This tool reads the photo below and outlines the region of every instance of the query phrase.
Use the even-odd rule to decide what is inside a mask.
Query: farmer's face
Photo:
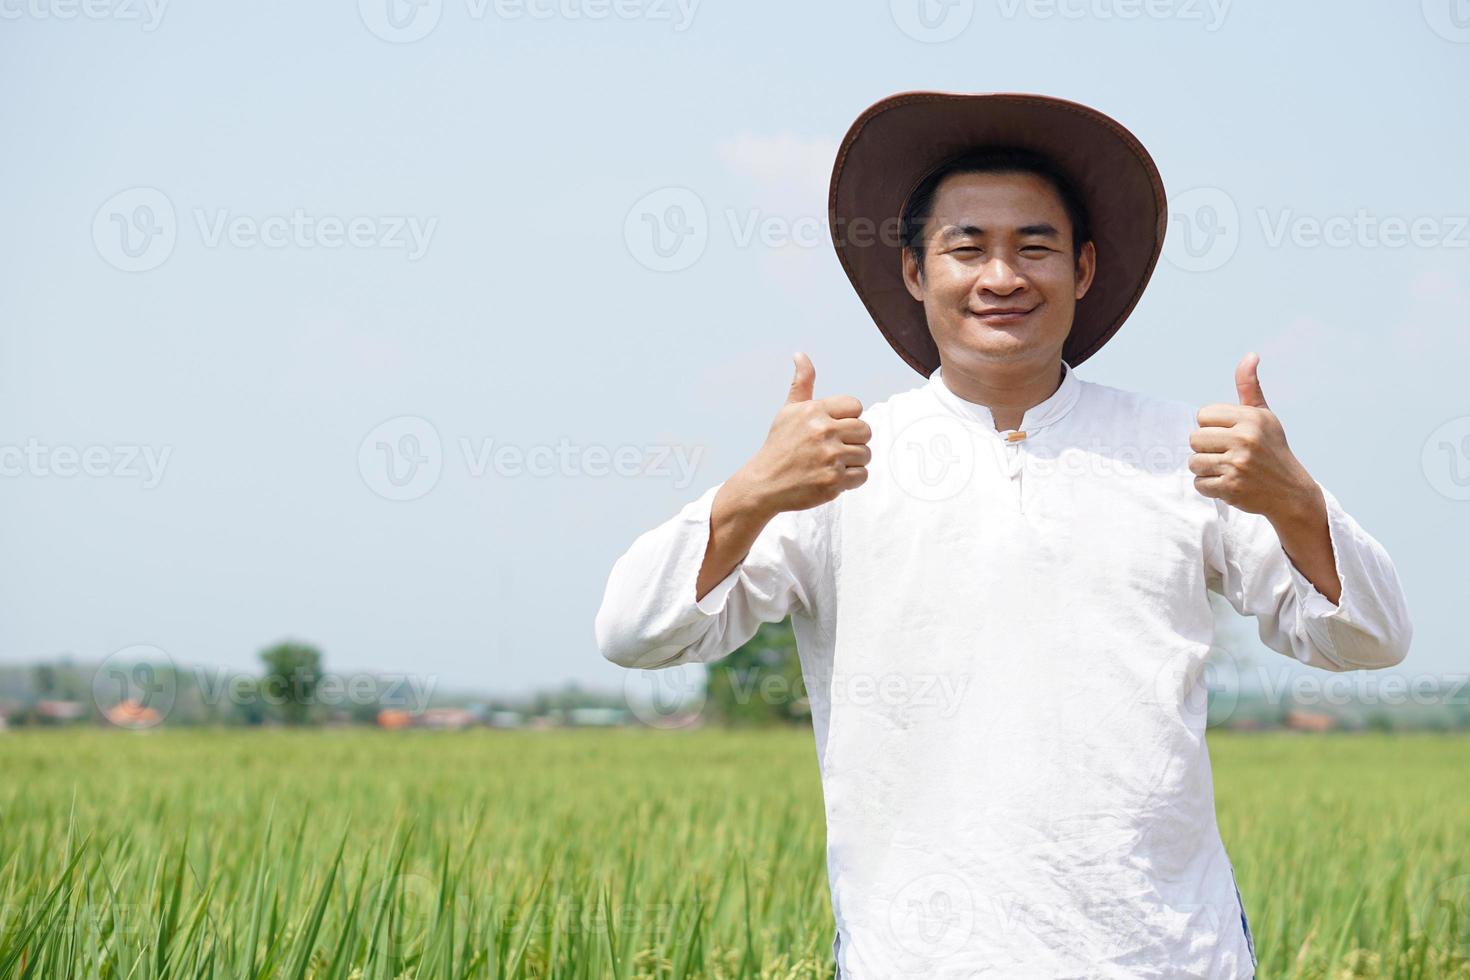
[[[904,278],[912,297],[924,303],[927,321],[943,362],[966,372],[999,366],[1038,367],[1056,363],[1072,324],[1076,302],[1090,287],[1095,267],[1095,249],[1088,241],[1077,261],[1073,260],[1070,223],[1059,196],[1047,180],[1031,174],[982,173],[949,175],[940,183],[923,237],[927,244],[922,280],[912,252],[903,250]]]

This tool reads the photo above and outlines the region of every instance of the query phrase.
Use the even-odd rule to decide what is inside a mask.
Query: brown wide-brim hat
[[[839,147],[830,183],[829,225],[840,262],[858,294],[887,340],[908,364],[928,378],[940,364],[939,354],[928,327],[923,304],[909,294],[902,277],[902,246],[897,229],[904,205],[919,183],[938,166],[967,151],[989,145],[1020,147],[1046,155],[1070,178],[1088,210],[1098,265],[1090,291],[1077,303],[1074,321],[1061,357],[1074,367],[1092,355],[1117,331],[1139,300],[1161,253],[1167,225],[1167,199],[1157,168],[1139,140],[1119,123],[1099,111],[1071,101],[1033,94],[966,94],[907,91],[874,103],[855,120]]]

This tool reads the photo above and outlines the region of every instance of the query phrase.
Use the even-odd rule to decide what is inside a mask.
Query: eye
[[[1029,251],[1050,252],[1052,249],[1039,245],[1031,245],[1023,247],[1022,251]]]
[[[951,250],[956,253],[965,252],[978,252],[982,250],[974,246],[964,246]]]

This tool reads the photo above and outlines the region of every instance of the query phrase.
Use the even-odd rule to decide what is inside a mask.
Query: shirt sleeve
[[[598,647],[607,660],[625,667],[651,669],[722,659],[752,638],[762,622],[779,622],[794,611],[814,616],[819,579],[828,567],[827,523],[832,502],[811,509],[780,513],[763,528],[744,560],[702,599],[695,601],[697,580],[709,539],[711,503],[723,483],[710,488],[664,523],[638,537],[614,565],[594,624]]]
[[[1318,483],[1326,500],[1329,532],[1341,591],[1337,605],[1325,598],[1289,559],[1272,524],[1262,515],[1246,512],[1215,498],[1219,518],[1206,538],[1207,587],[1226,598],[1239,614],[1256,617],[1261,640],[1271,649],[1308,665],[1332,671],[1385,668],[1398,664],[1406,657],[1412,637],[1412,624],[1397,573],[1385,549],[1350,516],[1331,492]]]

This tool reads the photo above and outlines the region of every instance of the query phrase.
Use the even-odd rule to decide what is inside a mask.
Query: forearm
[[[1273,526],[1289,559],[1323,597],[1338,605],[1341,595],[1341,584],[1336,568],[1329,527],[1326,501],[1319,486],[1313,483],[1312,487],[1293,502],[1294,506],[1274,515],[1267,515]]]
[[[761,532],[775,515],[765,503],[761,495],[742,473],[737,473],[721,486],[711,505],[709,538],[702,566],[697,577],[695,600],[702,599],[743,561]]]

